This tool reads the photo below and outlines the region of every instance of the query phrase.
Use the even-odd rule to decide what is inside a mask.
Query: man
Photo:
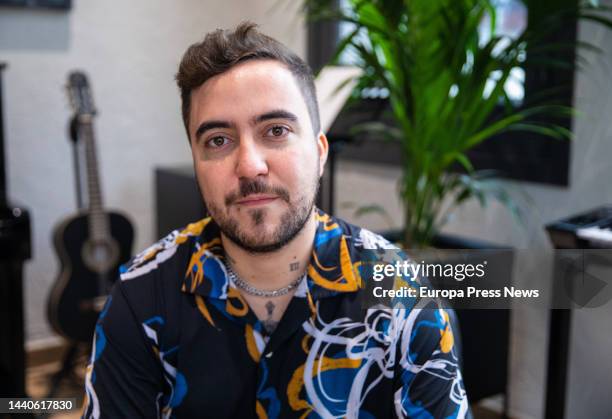
[[[217,30],[187,50],[176,75],[182,98],[182,113],[192,152],[196,177],[210,217],[176,231],[131,260],[123,269],[96,326],[93,352],[86,379],[85,417],[373,417],[463,417],[468,408],[447,313],[426,300],[410,310],[362,309],[364,280],[360,260],[367,248],[381,249],[393,247],[384,239],[368,231],[329,216],[313,206],[327,156],[328,142],[320,127],[312,73],[305,63],[280,43],[258,32],[252,24],[243,23],[234,31]]]

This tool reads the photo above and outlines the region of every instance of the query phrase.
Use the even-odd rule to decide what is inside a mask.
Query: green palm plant
[[[350,50],[364,72],[357,80],[354,96],[358,97],[363,89],[374,87],[386,88],[396,125],[388,126],[377,123],[366,124],[362,127],[383,137],[401,143],[404,163],[399,188],[404,208],[404,244],[408,246],[427,246],[447,219],[448,212],[471,197],[477,197],[484,207],[491,196],[501,200],[520,218],[520,210],[510,198],[508,192],[487,173],[475,171],[467,153],[473,147],[501,133],[509,131],[527,131],[562,140],[571,138],[571,132],[559,122],[548,122],[570,117],[573,110],[543,95],[538,103],[526,104],[518,108],[513,106],[504,87],[515,69],[523,64],[528,51],[531,63],[536,63],[537,54],[544,55],[552,51],[573,51],[576,43],[549,42],[550,34],[572,18],[588,19],[612,27],[610,20],[600,13],[604,9],[591,2],[575,4],[559,9],[554,13],[542,6],[548,1],[524,1],[530,16],[530,24],[520,36],[513,38],[496,33],[496,11],[494,0],[348,0],[340,11],[331,0],[305,0],[306,11],[312,19],[337,19],[351,23],[354,28],[340,43],[332,64],[336,62],[342,52]],[[549,54],[544,65],[566,66],[574,64],[551,59]],[[482,22],[489,22],[489,37],[482,34]],[[532,26],[532,14],[541,13],[538,24]],[[448,170],[460,165],[464,171],[459,173]]]

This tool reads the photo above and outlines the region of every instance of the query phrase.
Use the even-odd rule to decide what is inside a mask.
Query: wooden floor
[[[67,419],[80,418],[84,395],[84,375],[86,360],[79,360],[79,364],[73,376],[63,380],[56,388],[56,393],[52,397],[63,398],[76,398],[76,405],[74,409],[68,412],[56,413],[49,416],[49,418],[58,419]],[[34,367],[28,368],[26,374],[26,390],[29,396],[34,399],[44,398],[48,396],[52,386],[51,384],[55,373],[61,369],[61,362],[54,362]]]

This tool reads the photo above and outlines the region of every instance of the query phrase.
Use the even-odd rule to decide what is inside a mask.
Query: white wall
[[[271,0],[183,0],[179,1],[143,0],[120,1],[116,0],[94,1],[75,0],[69,12],[0,8],[0,60],[10,64],[3,76],[4,88],[5,143],[8,165],[9,195],[14,203],[20,203],[31,211],[33,226],[33,259],[26,265],[24,282],[26,299],[27,338],[30,343],[53,335],[46,322],[45,307],[49,288],[55,279],[59,268],[51,243],[52,227],[61,219],[74,212],[76,203],[73,183],[72,150],[66,136],[66,127],[70,112],[63,87],[69,69],[81,68],[88,73],[99,113],[95,123],[102,188],[107,206],[125,211],[135,223],[136,235],[135,252],[154,241],[154,209],[153,172],[155,167],[191,163],[180,114],[179,96],[173,78],[182,54],[191,43],[201,40],[206,32],[221,27],[233,27],[242,20],[248,19],[260,24],[263,31],[280,40],[303,56],[305,51],[305,27],[296,14],[295,2]]]
[[[593,43],[604,50],[600,56],[588,55],[591,65],[576,75],[575,92],[575,105],[582,115],[575,119],[574,130],[576,138],[572,145],[570,186],[565,188],[517,182],[506,182],[515,192],[516,199],[524,205],[529,215],[527,226],[523,228],[514,222],[507,210],[497,203],[484,210],[472,201],[456,212],[456,217],[443,231],[527,249],[515,263],[514,279],[516,284],[525,283],[537,275],[551,280],[552,249],[543,227],[547,223],[612,201],[612,120],[609,115],[612,105],[612,32],[589,24],[580,24],[579,38]],[[612,385],[612,331],[610,324],[612,317],[612,302],[597,309],[575,311],[573,322],[568,397],[566,414],[568,418],[589,417],[595,418],[612,417],[612,402],[609,396]],[[510,399],[511,415],[520,418],[543,418],[549,311],[536,307],[522,308],[512,313],[512,331],[510,381]],[[377,213],[361,218],[354,218],[352,209],[342,209],[342,202],[375,203],[385,206],[396,222],[394,227],[400,227],[402,218],[395,186],[400,175],[398,170],[340,161],[337,174],[338,208],[337,214],[348,220],[376,229],[390,228]],[[529,205],[518,190],[528,193],[533,202]]]

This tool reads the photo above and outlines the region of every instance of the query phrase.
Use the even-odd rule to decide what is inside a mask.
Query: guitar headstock
[[[69,72],[67,90],[70,104],[72,109],[77,116],[91,116],[95,115],[96,111],[93,100],[93,98],[87,77],[83,72],[78,71],[74,71],[70,73]]]

